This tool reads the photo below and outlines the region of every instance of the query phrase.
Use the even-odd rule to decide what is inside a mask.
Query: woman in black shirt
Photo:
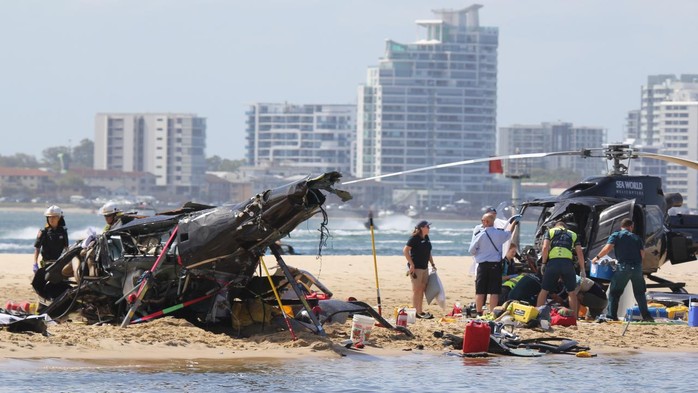
[[[432,248],[429,237],[430,224],[426,221],[422,221],[418,223],[403,250],[403,253],[408,263],[409,272],[408,273],[411,278],[413,293],[412,303],[416,311],[416,317],[427,319],[434,318],[431,314],[424,312],[422,306],[429,275],[428,274],[428,264],[431,263],[433,269],[436,270],[431,252]]]

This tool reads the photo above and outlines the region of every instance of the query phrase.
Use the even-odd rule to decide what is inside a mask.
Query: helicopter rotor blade
[[[698,170],[698,161],[694,161],[682,158],[660,154],[654,153],[634,152],[634,155],[641,158],[651,158],[660,160],[688,167],[694,169]]]
[[[418,168],[397,172],[380,175],[353,180],[342,183],[345,185],[367,181],[408,174],[425,171],[472,164],[481,163],[498,160],[509,160],[533,158],[540,158],[554,156],[576,155],[586,157],[590,154],[588,148],[580,151],[565,151],[557,152],[535,153],[518,154],[499,156],[453,162]]]

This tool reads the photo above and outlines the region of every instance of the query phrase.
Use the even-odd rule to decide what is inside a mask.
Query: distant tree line
[[[6,156],[0,155],[0,167],[23,168],[49,168],[59,171],[63,168],[93,168],[94,162],[94,142],[88,138],[81,140],[78,145],[73,147],[67,146],[62,146],[48,147],[42,151],[42,156],[40,160],[31,155],[23,153],[17,153],[13,155]],[[216,171],[237,172],[240,166],[244,165],[245,160],[234,160],[222,158],[217,155],[215,155],[206,159],[207,163],[207,171]],[[69,181],[73,184],[77,179]]]
[[[207,171],[237,172],[240,167],[245,164],[245,159],[237,160],[225,159],[215,155],[206,159],[207,163]]]
[[[0,155],[0,166],[4,167],[25,168],[38,168],[42,167],[49,168],[59,171],[64,167],[93,168],[94,158],[93,152],[94,144],[90,139],[83,139],[76,147],[62,146],[50,147],[43,150],[41,159],[39,160],[33,156],[22,153],[16,153],[15,155],[5,156]]]

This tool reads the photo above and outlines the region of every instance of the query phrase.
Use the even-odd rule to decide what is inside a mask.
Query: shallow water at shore
[[[465,390],[497,390],[505,386],[508,391],[534,390],[538,392],[585,391],[592,389],[607,392],[618,392],[633,389],[640,391],[690,390],[688,375],[698,357],[696,353],[675,353],[651,352],[624,354],[602,354],[594,358],[578,358],[567,355],[547,355],[537,358],[508,357],[462,358],[453,355],[412,352],[399,356],[371,355],[370,348],[360,352],[351,352],[348,356],[340,358],[227,360],[221,361],[68,361],[55,359],[33,360],[0,360],[0,369],[4,377],[2,391],[101,392],[148,392],[180,390],[191,392],[218,390],[223,391],[325,391],[350,392],[416,390],[420,391]]]

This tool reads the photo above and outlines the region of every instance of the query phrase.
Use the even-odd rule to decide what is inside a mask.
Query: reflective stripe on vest
[[[513,289],[516,284],[523,278],[524,274],[520,274],[508,280],[503,283],[502,286],[505,286],[511,288],[509,289]]]

